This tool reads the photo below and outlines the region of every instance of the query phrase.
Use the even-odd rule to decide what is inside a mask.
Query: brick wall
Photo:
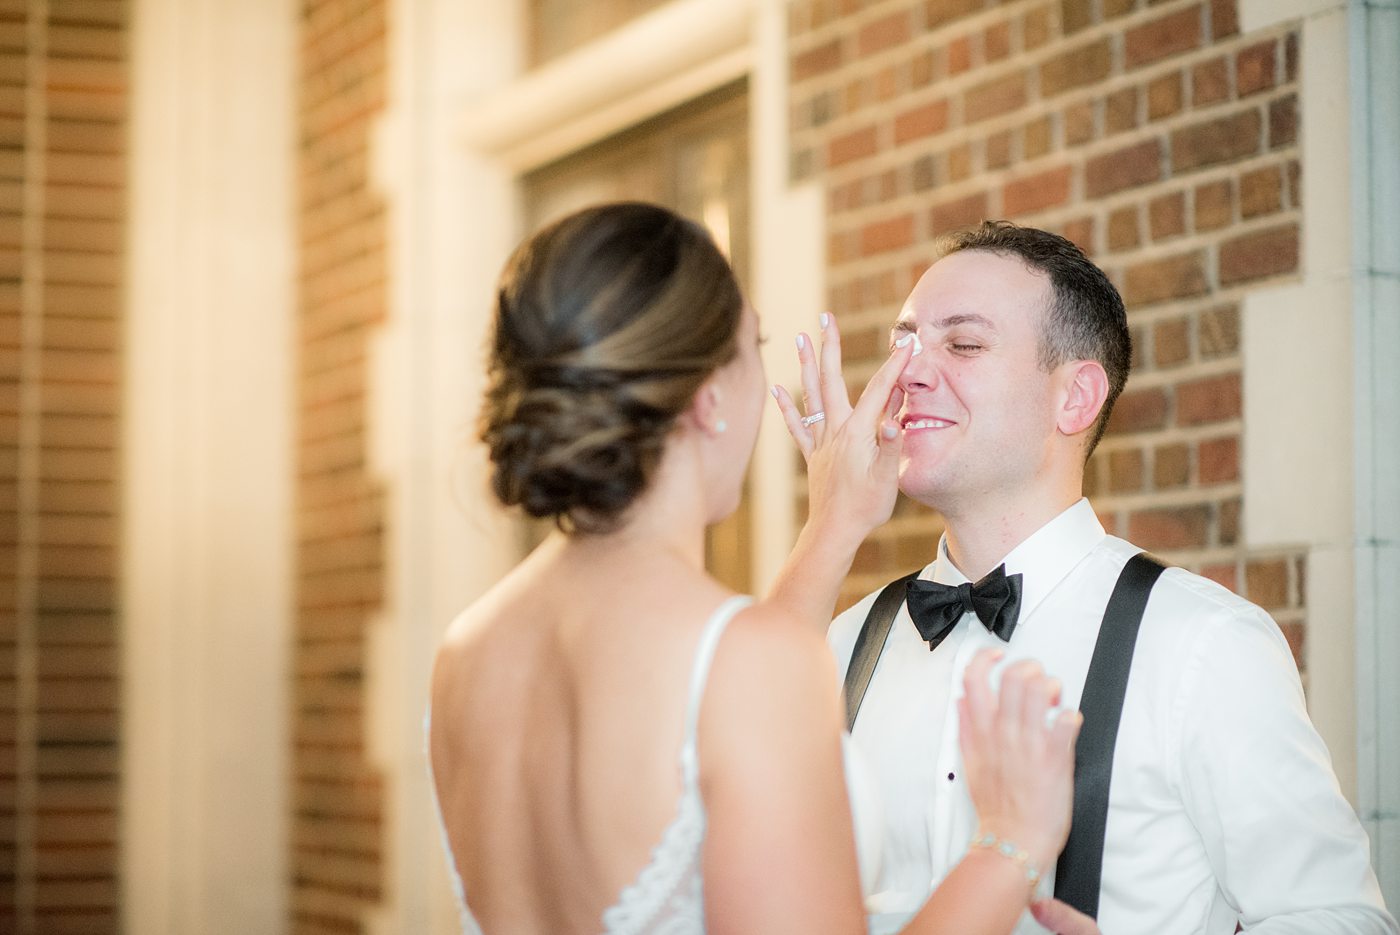
[[[0,3],[0,709],[0,932],[107,932],[117,930],[119,715],[119,668],[116,584],[119,497],[117,491],[122,243],[127,95],[125,54],[127,6],[123,1]]]
[[[385,105],[385,0],[307,0],[302,7],[299,139],[299,322],[296,625],[294,650],[292,928],[296,933],[361,932],[364,910],[379,901],[382,883],[383,797],[380,778],[367,762],[365,731],[366,630],[382,595],[384,509],[381,491],[367,471],[366,340],[383,315],[386,299],[384,205],[371,190],[367,167],[371,122]]]
[[[930,258],[930,242],[946,230],[998,216],[1057,231],[1078,243],[1113,277],[1127,301],[1135,345],[1134,372],[1087,474],[1086,489],[1108,529],[1243,593],[1275,614],[1298,655],[1303,633],[1304,584],[1300,549],[1253,554],[1241,545],[1239,302],[1249,289],[1297,274],[1299,258],[1298,35],[1296,28],[1241,35],[1234,0],[797,0],[790,6],[792,176],[820,180],[827,197],[829,304],[842,323],[853,383],[862,382],[885,352],[888,326]],[[894,520],[861,551],[843,597],[843,606],[890,577],[930,561],[939,530],[938,518],[902,499]]]

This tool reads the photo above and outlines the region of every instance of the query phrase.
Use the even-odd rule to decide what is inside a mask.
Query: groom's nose
[[[925,344],[923,351],[911,357],[896,382],[906,395],[936,388],[941,380],[933,355]]]

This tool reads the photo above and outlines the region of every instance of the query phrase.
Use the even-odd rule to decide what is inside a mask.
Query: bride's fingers
[[[810,338],[806,333],[799,333],[796,340],[800,367],[804,414],[809,417],[824,411],[818,364],[816,357],[816,351]],[[823,437],[825,425],[823,420],[811,424],[805,428],[814,440]]]
[[[898,380],[913,354],[911,335],[897,341],[889,357],[871,378],[854,407],[851,415],[872,426],[884,416],[892,417],[902,403],[903,395],[898,386]],[[893,398],[897,391],[900,399],[896,402]]]
[[[805,458],[809,458],[815,446],[813,435],[809,428],[803,425],[801,413],[785,388],[776,385],[772,387],[772,392],[787,430]]]
[[[841,347],[839,329],[833,315],[823,314],[821,318],[820,378],[823,406],[829,417],[839,423],[844,421],[852,409],[842,371]]]

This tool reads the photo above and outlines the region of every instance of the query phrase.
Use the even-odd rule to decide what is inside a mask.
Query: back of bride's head
[[[616,529],[627,509],[646,487],[660,461],[666,439],[706,377],[734,357],[743,301],[731,268],[703,228],[659,206],[623,202],[586,209],[548,226],[521,245],[506,265],[499,285],[489,385],[480,432],[490,451],[495,495],[506,505],[519,505],[533,517],[552,517],[563,530],[598,533]]]

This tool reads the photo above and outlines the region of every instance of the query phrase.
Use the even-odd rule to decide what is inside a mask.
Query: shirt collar
[[[1006,574],[1022,574],[1021,618],[1033,610],[1106,535],[1088,500],[1081,498],[1037,530],[1003,557]],[[940,539],[936,561],[920,576],[945,584],[957,585],[969,580],[953,563],[947,554],[946,532]]]

